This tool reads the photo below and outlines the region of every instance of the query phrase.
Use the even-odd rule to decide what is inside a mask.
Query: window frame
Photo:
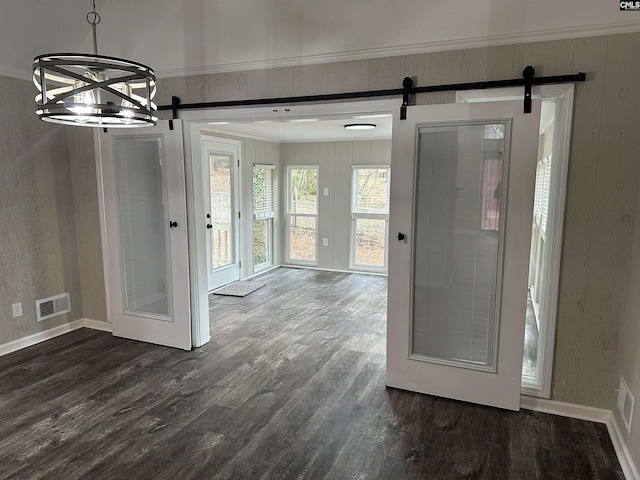
[[[387,273],[388,267],[389,226],[390,185],[391,168],[390,165],[352,165],[350,201],[351,230],[350,235],[349,260],[349,266],[350,270],[375,273]],[[355,176],[358,170],[387,170],[387,213],[361,213],[355,212],[357,200],[355,186]],[[356,237],[357,219],[385,220],[384,253],[384,261],[382,266],[363,264],[356,264]]]
[[[276,214],[275,172],[276,167],[272,164],[266,164],[254,163],[252,170],[252,200],[251,204],[252,210],[251,235],[252,241],[252,259],[254,274],[266,270],[274,265],[274,225]],[[265,170],[265,180],[267,171],[271,171],[271,192],[272,210],[270,214],[268,213],[257,217],[253,200],[253,180],[256,168]],[[266,249],[267,260],[260,264],[255,264],[255,230],[254,226],[256,221],[265,221],[266,225],[266,238],[267,242]]]
[[[293,265],[310,266],[314,267],[318,265],[318,256],[319,252],[318,245],[319,200],[318,190],[320,185],[319,178],[320,173],[318,164],[312,165],[287,165],[286,170],[286,190],[285,213],[285,255],[286,263]],[[295,212],[291,212],[292,204],[292,170],[316,170],[316,196],[315,200],[316,206],[314,214],[308,214]],[[291,257],[291,220],[293,216],[300,217],[311,218],[315,218],[314,255],[314,261],[306,260]]]

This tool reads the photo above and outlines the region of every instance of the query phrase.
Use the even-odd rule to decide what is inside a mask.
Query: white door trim
[[[390,113],[400,108],[401,103],[400,99],[387,99],[358,102],[338,103],[315,105],[289,105],[285,108],[275,107],[221,109],[182,111],[180,115],[184,125],[183,130],[185,138],[185,169],[187,189],[187,212],[189,224],[189,258],[191,285],[192,329],[192,341],[194,348],[205,344],[210,340],[206,267],[205,223],[200,221],[205,215],[203,201],[193,201],[204,197],[201,178],[202,162],[200,139],[200,130],[207,122],[249,120],[285,120],[294,118],[357,114]],[[279,222],[278,238],[283,238],[284,222]],[[242,258],[244,263],[252,259]]]
[[[554,352],[560,269],[569,158],[574,97],[574,84],[549,85],[534,86],[532,90],[532,98],[555,101],[557,106],[554,129],[554,141],[552,154],[557,161],[553,163],[552,178],[557,179],[550,187],[548,222],[547,244],[551,247],[546,249],[545,258],[547,277],[544,294],[548,300],[545,305],[541,305],[546,321],[544,336],[543,353],[538,358],[539,379],[537,383],[523,383],[522,394],[543,398],[550,398]],[[522,87],[461,91],[456,94],[456,103],[486,101],[505,101],[522,99]]]

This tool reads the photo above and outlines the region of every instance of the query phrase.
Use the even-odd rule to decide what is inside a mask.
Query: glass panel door
[[[132,339],[190,350],[192,346],[187,226],[186,215],[186,192],[181,122],[174,120],[174,130],[169,130],[167,122],[161,122],[158,126],[146,128],[141,132],[136,130],[100,132],[100,165],[103,193],[101,204],[105,221],[104,243],[106,254],[106,272],[108,315],[115,336]]]
[[[210,229],[211,241],[211,271],[234,263],[234,224],[235,220],[233,212],[232,191],[233,174],[232,169],[232,156],[225,154],[217,154],[209,153],[210,186],[210,207],[212,228]]]
[[[508,162],[503,159],[505,141],[504,134],[509,135],[509,123],[503,122],[497,124],[474,123],[439,127],[421,127],[418,132],[417,175],[415,208],[413,298],[412,354],[436,361],[462,363],[469,367],[494,370],[495,364],[496,342],[495,335],[499,317],[496,306],[500,304],[501,254],[504,242],[504,229],[500,221],[504,204],[501,200],[503,180],[508,169]],[[495,128],[502,133],[495,138],[485,133]]]
[[[123,282],[124,311],[128,313],[147,313],[170,319],[171,315],[171,271],[169,245],[169,219],[165,197],[165,172],[161,155],[162,149],[161,138],[125,138],[114,139],[117,206],[119,214],[118,221]]]
[[[533,113],[522,114],[522,101],[485,104],[458,104],[408,107],[406,120],[395,119],[392,144],[390,223],[391,236],[398,239],[389,245],[389,287],[387,318],[387,386],[514,410],[520,406],[520,378],[526,310],[527,270],[531,232],[540,103],[534,100]]]
[[[207,232],[206,243],[207,257],[208,289],[210,291],[238,280],[240,276],[240,268],[239,253],[240,249],[239,192],[239,174],[240,142],[236,140],[207,136],[202,136],[202,152],[204,183],[204,201],[206,213],[206,222]]]

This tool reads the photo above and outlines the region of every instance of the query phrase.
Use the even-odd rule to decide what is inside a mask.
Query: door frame
[[[238,272],[238,280],[243,278],[242,269],[241,247],[243,236],[242,220],[236,216],[236,212],[242,212],[242,184],[241,180],[242,176],[240,159],[242,154],[241,151],[241,141],[222,137],[218,137],[211,134],[204,133],[200,136],[203,148],[207,142],[225,146],[229,151],[233,157],[232,174],[232,187],[233,191],[231,195],[233,227],[234,232],[233,245],[234,251],[235,268]],[[203,171],[202,169],[205,195],[203,198],[208,198],[210,204],[210,192],[206,192],[207,189],[211,190],[210,179],[210,167],[203,157],[202,161]],[[207,240],[207,250],[210,254],[210,242],[211,236],[208,231],[206,236]],[[208,271],[210,262],[208,259],[207,264]],[[209,177],[208,179],[205,172],[209,172]],[[224,268],[230,269],[229,265],[226,265]],[[221,287],[222,285],[219,286],[209,290]],[[205,222],[210,219],[204,219]],[[234,150],[233,154],[230,150]]]
[[[546,304],[540,306],[546,319],[545,330],[542,334],[542,355],[538,355],[538,382],[522,382],[521,393],[525,395],[548,399],[551,394],[551,388],[554,353],[560,270],[564,224],[564,218],[574,97],[575,84],[565,84],[533,86],[531,98],[556,101],[556,113],[554,129],[554,141],[552,153],[555,160],[552,166],[552,184],[550,190],[548,221],[549,228],[545,258],[547,277],[544,293],[547,299]],[[456,92],[456,103],[498,101],[508,101],[522,98],[522,87],[461,91]]]
[[[289,121],[296,118],[384,113],[391,113],[400,108],[399,99],[386,99],[355,102],[324,104],[297,105],[224,109],[198,110],[180,112],[183,125],[185,157],[185,170],[187,197],[187,217],[189,225],[189,255],[192,319],[192,343],[195,348],[201,346],[210,341],[206,259],[206,223],[200,219],[205,219],[204,192],[202,177],[202,149],[200,141],[200,132],[203,127],[215,133],[215,126],[206,126],[211,122],[264,120],[269,121]],[[245,249],[241,248],[241,261],[248,266]],[[282,230],[285,225],[280,221],[280,238],[284,238]],[[241,161],[240,175],[244,175],[244,162]],[[279,216],[284,212],[278,211]]]

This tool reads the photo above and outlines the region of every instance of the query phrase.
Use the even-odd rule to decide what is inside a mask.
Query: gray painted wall
[[[93,129],[83,128],[63,127],[66,131],[69,145],[69,155],[75,217],[77,250],[81,286],[83,317],[88,319],[107,322],[106,300],[99,215],[99,210],[96,168]]]
[[[0,258],[0,345],[83,317],[83,303],[77,243],[73,187],[67,128],[44,123],[34,115],[35,90],[31,82],[0,77],[0,103],[2,110],[0,117],[0,216],[2,223],[0,230],[0,244],[2,251]],[[36,320],[36,300],[59,294],[70,291],[72,309],[69,313],[40,322]],[[11,304],[22,302],[24,316],[14,319],[11,312]]]

